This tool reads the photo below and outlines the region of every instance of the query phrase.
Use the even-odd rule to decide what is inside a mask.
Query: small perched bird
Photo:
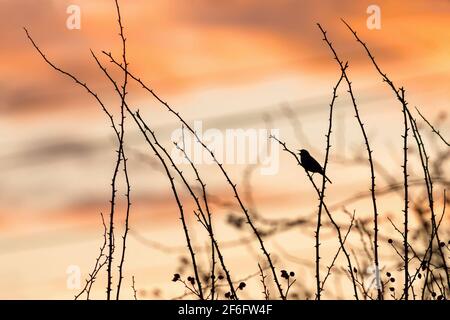
[[[305,170],[313,173],[318,173],[324,176],[328,182],[332,183],[328,177],[324,174],[324,171],[320,164],[311,156],[307,150],[303,149],[301,149],[299,153],[300,155],[301,163]]]

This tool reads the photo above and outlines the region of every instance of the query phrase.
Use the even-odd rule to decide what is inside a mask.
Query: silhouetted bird
[[[318,173],[322,175],[331,183],[332,183],[329,178],[325,175],[323,169],[319,163],[311,156],[307,150],[303,149],[301,149],[299,154],[300,154],[301,163],[305,170],[314,173]]]

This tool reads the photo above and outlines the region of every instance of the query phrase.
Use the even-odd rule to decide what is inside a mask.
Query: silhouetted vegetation
[[[122,279],[128,275],[125,268],[127,240],[132,223],[131,186],[127,166],[125,124],[128,115],[149,147],[148,152],[155,155],[164,172],[177,206],[189,258],[182,255],[181,266],[171,279],[169,272],[167,280],[185,288],[185,295],[176,298],[219,299],[239,299],[246,291],[248,281],[253,278],[260,279],[261,294],[249,298],[260,299],[322,299],[327,281],[332,276],[347,281],[355,299],[426,299],[443,300],[448,298],[450,287],[448,264],[450,249],[449,231],[444,224],[447,199],[446,194],[436,198],[436,184],[447,188],[450,183],[446,176],[446,159],[450,157],[449,143],[416,107],[417,114],[426,122],[430,138],[444,145],[446,149],[433,154],[425,143],[424,134],[405,98],[405,88],[396,86],[382,70],[367,46],[350,26],[344,21],[357,42],[361,45],[374,67],[400,104],[399,111],[403,116],[403,141],[402,181],[398,181],[390,175],[376,159],[375,149],[369,138],[348,72],[350,64],[341,59],[323,27],[318,25],[324,41],[337,65],[338,80],[332,90],[325,147],[313,146],[317,150],[324,149],[324,159],[321,165],[298,154],[281,139],[273,136],[267,138],[276,140],[304,171],[318,197],[318,208],[311,210],[310,219],[303,216],[295,219],[266,219],[258,214],[256,205],[248,195],[248,200],[215,154],[179,112],[163,99],[133,71],[128,68],[126,41],[119,4],[116,0],[117,17],[123,57],[118,60],[109,51],[102,51],[103,56],[109,60],[110,66],[119,70],[123,77],[122,81],[115,80],[96,53],[91,51],[94,60],[114,88],[120,100],[119,121],[89,85],[51,61],[40,48],[25,28],[26,35],[45,62],[55,70],[73,80],[93,97],[107,117],[116,140],[116,153],[113,160],[110,207],[106,222],[101,214],[104,228],[104,243],[82,290],[75,298],[90,298],[91,289],[104,266],[107,278],[106,299],[111,299],[116,284],[115,299],[121,299]],[[208,192],[206,178],[185,150],[184,142],[174,142],[174,146],[183,154],[195,179],[190,181],[189,175],[183,172],[172,158],[151,123],[136,108],[129,106],[127,89],[130,81],[136,82],[163,108],[177,119],[184,135],[189,135],[208,153],[233,195],[227,222],[244,235],[240,241],[231,242],[218,240],[214,230],[214,200]],[[281,248],[273,253],[264,241],[299,226],[314,231],[315,261],[305,261],[297,257],[296,263],[314,271],[315,289],[307,288],[294,271],[289,271],[276,256],[290,255]],[[358,156],[347,158],[334,153],[330,142],[334,120],[333,110],[339,87],[344,84],[351,99],[357,125],[361,131],[361,138],[368,159]],[[363,164],[369,166],[370,193],[363,192],[334,204],[325,202],[326,181],[333,175],[327,169],[328,162],[335,159],[349,166]],[[222,248],[243,245],[257,241],[264,262],[255,261],[255,273],[237,281],[228,264]],[[396,226],[394,221],[382,224],[376,198],[387,194],[398,195],[403,201],[403,228]],[[187,218],[188,213],[180,195],[180,186],[185,187],[195,205],[193,213],[209,241],[209,248],[198,248],[193,244]],[[122,242],[118,253],[115,231],[117,220],[116,196],[118,191],[117,179],[122,174],[126,182],[125,194],[127,201]],[[330,232],[336,239],[337,249],[326,264],[322,262],[321,242],[324,232]],[[371,201],[373,220],[360,218],[355,210],[347,210],[355,201],[367,198]],[[416,157],[422,170],[420,177],[408,171]],[[208,252],[209,267],[200,263],[197,254],[203,250]],[[385,188],[375,188],[378,175],[389,183]],[[336,216],[336,210],[344,208],[346,222]],[[322,182],[319,186],[312,175],[315,171],[321,174]],[[411,189],[424,187],[426,191],[420,195],[411,193]],[[133,299],[138,299],[134,276],[132,276]],[[389,260],[389,270],[383,270],[382,266],[381,259]],[[117,279],[114,270],[114,258],[118,254]],[[352,235],[359,240],[350,246],[348,238]],[[342,252],[346,267],[341,267],[339,256]],[[327,297],[348,298],[331,292]],[[442,212],[437,212],[437,201],[443,204]],[[389,234],[386,227],[392,227],[396,233]],[[412,215],[420,224],[411,224]],[[251,194],[250,183],[244,192]]]

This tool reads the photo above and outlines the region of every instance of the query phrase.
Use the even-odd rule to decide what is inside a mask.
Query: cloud
[[[130,68],[138,73],[156,88],[168,94],[185,92],[197,87],[216,83],[225,86],[247,82],[284,72],[293,72],[313,77],[336,71],[315,23],[322,22],[343,58],[351,59],[352,64],[367,60],[339,19],[343,17],[362,33],[383,63],[430,57],[427,63],[431,64],[432,55],[442,59],[449,46],[443,39],[449,34],[445,19],[450,5],[444,1],[432,6],[425,1],[408,2],[379,1],[382,15],[382,30],[369,32],[365,26],[369,1],[322,1],[318,2],[290,0],[276,1],[237,0],[216,2],[202,0],[190,1],[138,1],[121,4],[129,47]],[[116,32],[115,8],[107,1],[76,1],[82,8],[82,30],[70,31],[65,28],[66,11],[69,1],[45,1],[5,0],[1,2],[0,25],[3,39],[0,59],[9,63],[0,65],[0,71],[5,79],[1,84],[5,95],[1,102],[0,111],[5,114],[36,113],[52,110],[63,110],[70,105],[88,109],[87,100],[70,81],[57,74],[46,65],[29,44],[21,28],[27,26],[41,47],[55,63],[72,72],[103,93],[109,85],[89,55],[89,48],[110,50],[119,57],[120,45]],[[410,28],[412,22],[419,28]],[[106,95],[110,96],[114,93],[107,90]]]

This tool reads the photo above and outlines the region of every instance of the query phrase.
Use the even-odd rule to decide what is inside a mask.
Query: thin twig
[[[317,222],[315,234],[316,243],[315,244],[316,257],[315,261],[316,267],[316,299],[320,301],[321,295],[320,268],[320,238],[321,218],[325,195],[326,181],[326,170],[328,162],[329,157],[331,132],[332,132],[333,113],[333,109],[335,101],[337,97],[337,90],[344,76],[343,71],[340,77],[333,89],[333,93],[330,105],[329,118],[329,122],[328,131],[326,135],[326,149],[324,162],[323,169],[322,182],[322,186],[320,194],[320,199],[319,208],[317,216]],[[347,67],[345,65],[344,71]]]
[[[334,266],[337,259],[342,248],[340,245],[335,255],[332,260],[331,264],[327,267],[327,273],[324,278],[321,284],[320,291],[323,291],[324,289],[325,284],[328,278],[331,274],[331,271]],[[354,225],[354,223],[356,211],[355,210],[351,218],[350,224],[345,235],[343,239],[343,243],[345,246],[345,243],[349,234],[350,234],[351,230]]]
[[[205,206],[207,212],[208,220],[204,219],[206,223],[206,228],[212,241],[212,262],[213,262],[211,274],[212,281],[211,290],[211,294],[212,298],[215,286],[214,263],[215,265],[214,251],[217,251],[218,257],[230,287],[230,290],[236,299],[237,295],[234,289],[233,282],[229,271],[226,265],[218,243],[215,237],[212,226],[212,216],[209,208],[206,190],[206,185],[203,181],[197,169],[192,161],[187,154],[184,148],[180,147],[175,141],[174,143],[175,147],[182,152],[184,156],[190,164],[196,176],[197,180],[201,186],[203,199]],[[199,212],[204,213],[200,210],[201,206],[198,203]]]
[[[133,274],[132,279],[132,288],[133,292],[134,300],[138,300],[137,297],[137,292],[135,286],[135,278]]]
[[[176,188],[174,183],[174,179],[165,161],[159,151],[155,147],[148,137],[146,131],[152,132],[148,127],[144,128],[138,121],[138,125],[140,129],[144,134],[145,139],[153,151],[160,161],[163,166],[171,186],[172,191],[178,207],[180,214],[180,219],[182,223],[186,239],[188,249],[190,253],[195,277],[198,287],[198,295],[201,300],[205,299],[204,298],[202,288],[201,280],[199,276],[198,267],[195,257],[195,254],[191,242],[188,230],[183,207]],[[139,114],[137,112],[137,117]]]
[[[404,194],[404,210],[403,208],[404,216],[404,230],[403,234],[404,248],[404,294],[405,300],[408,300],[409,296],[408,284],[409,280],[409,264],[408,251],[409,253],[408,244],[408,222],[409,216],[408,207],[409,203],[408,184],[408,169],[407,165],[408,157],[408,125],[407,116],[406,105],[403,105],[403,119],[404,123],[403,146],[403,155],[404,159],[403,164]],[[404,101],[404,91],[402,87],[402,98]]]
[[[275,268],[274,264],[270,255],[266,248],[259,232],[252,220],[247,209],[244,204],[237,190],[237,184],[233,183],[230,177],[224,168],[222,163],[219,162],[214,153],[200,138],[196,132],[192,128],[180,115],[180,114],[170,107],[168,103],[163,100],[139,78],[135,76],[129,71],[128,72],[130,77],[136,81],[158,101],[164,106],[166,107],[169,112],[176,116],[181,123],[194,135],[198,143],[209,153],[231,187],[233,191],[234,195],[252,230],[258,240],[261,249],[268,262],[273,274],[273,278],[279,292],[281,299],[285,300],[286,298],[281,287]],[[124,66],[113,58],[112,54],[104,51],[102,52],[110,58],[112,63],[124,70]]]
[[[125,121],[125,109],[127,91],[126,91],[128,80],[128,74],[126,71],[128,67],[128,64],[126,56],[126,39],[124,35],[122,22],[119,4],[117,0],[115,0],[116,7],[118,20],[118,24],[120,29],[120,33],[119,34],[122,41],[122,55],[123,61],[125,68],[124,75],[124,79],[122,87],[122,91],[123,92],[119,93],[121,100],[121,121],[120,125],[121,129],[121,150],[123,162],[123,169],[125,178],[126,186],[126,193],[127,205],[124,229],[124,233],[122,237],[122,251],[120,261],[120,263],[118,267],[119,271],[119,276],[116,295],[116,300],[119,300],[120,296],[120,292],[123,275],[123,267],[125,258],[126,246],[126,242],[129,229],[129,220],[131,203],[130,196],[130,190],[131,192],[129,177],[127,167],[127,160],[124,149]]]
[[[107,289],[107,299],[110,300],[111,286],[112,281],[111,266],[113,257],[114,245],[114,221],[116,189],[116,179],[122,158],[123,137],[117,128],[112,115],[107,109],[102,101],[96,93],[90,89],[90,88],[86,83],[82,82],[72,74],[58,67],[50,61],[40,49],[34,41],[26,28],[24,28],[27,37],[38,52],[47,64],[60,73],[72,79],[77,84],[84,88],[100,105],[103,111],[108,117],[119,144],[117,152],[117,158],[113,173],[111,185],[110,216],[110,223],[108,235],[109,240],[108,247],[109,254],[108,255]]]
[[[335,221],[324,201],[323,206],[327,215],[335,229],[338,235],[338,240],[341,247],[347,260],[349,272],[350,274],[354,291],[354,295],[357,300],[359,299],[358,297],[355,278],[351,261],[350,256],[347,251],[345,247],[344,242],[339,225]],[[293,151],[286,146],[286,143],[280,140],[274,136],[269,137],[273,139],[279,143],[283,148],[283,150],[291,154],[296,160],[297,164],[303,167],[299,158]],[[304,168],[305,172],[319,197],[321,196],[321,192],[316,185],[310,173]]]
[[[267,276],[265,276],[262,268],[260,264],[258,262],[258,267],[260,272],[261,280],[261,282],[263,286],[263,293],[266,301],[270,299],[270,294],[265,282],[265,280]]]
[[[387,74],[382,72],[382,71],[376,62],[374,57],[365,43],[360,39],[355,30],[352,29],[348,23],[343,20],[343,22],[354,36],[357,42],[362,45],[375,68],[381,76],[384,82],[386,82],[393,91],[399,101],[407,112],[410,122],[410,126],[418,148],[421,162],[424,173],[424,178],[427,189],[428,200],[431,213],[431,218],[432,226],[430,246],[430,258],[427,263],[431,262],[431,257],[433,253],[432,246],[433,239],[435,238],[438,243],[438,250],[441,256],[445,271],[448,286],[450,289],[450,276],[445,257],[440,246],[439,236],[437,231],[436,218],[434,210],[433,187],[431,176],[428,166],[428,157],[419,131],[416,122],[409,109],[403,95],[403,88],[397,89],[393,82],[388,78]]]
[[[450,145],[446,140],[441,134],[439,130],[436,130],[432,124],[423,116],[417,107],[414,109],[416,109],[418,113],[421,117],[429,126],[436,135],[437,133],[437,135],[446,145],[450,147]]]
[[[223,257],[221,253],[213,232],[212,226],[207,219],[204,213],[198,198],[182,172],[176,165],[170,155],[167,151],[159,142],[154,131],[150,130],[146,122],[145,123],[138,110],[136,117],[140,120],[143,127],[146,131],[150,132],[153,138],[153,143],[163,152],[166,157],[170,162],[172,166],[180,177],[191,195],[196,205],[199,212],[199,220],[208,232],[210,237],[213,241],[214,246],[218,252],[220,261],[222,262],[222,267],[226,273],[227,277],[229,281],[231,293],[233,294],[233,297],[237,299],[237,296],[232,283],[229,271],[227,269]],[[203,219],[201,221],[200,217]]]
[[[354,94],[352,88],[351,82],[349,79],[345,69],[346,69],[347,64],[344,64],[339,58],[332,44],[328,39],[326,32],[321,26],[320,24],[317,24],[324,37],[323,39],[326,43],[332,52],[335,60],[336,60],[343,74],[348,86],[348,92],[351,98],[355,113],[355,116],[360,127],[366,148],[367,150],[369,166],[370,166],[371,180],[371,192],[373,209],[374,221],[374,255],[376,272],[379,272],[378,240],[378,212],[376,199],[374,162],[373,164],[372,155],[373,151],[371,150],[367,134],[364,128],[364,125],[361,119]],[[377,288],[378,295],[378,299],[381,300],[382,296],[380,288]]]
[[[184,213],[183,206],[179,197],[174,183],[173,178],[164,159],[150,140],[147,134],[147,130],[153,134],[150,128],[142,126],[139,120],[139,112],[135,115],[132,110],[128,106],[124,100],[124,106],[127,111],[132,117],[135,122],[138,126],[146,141],[154,152],[157,157],[163,166],[166,174],[170,182],[172,191],[174,195],[180,214],[180,218],[182,222],[183,228],[191,257],[192,262],[196,281],[197,281],[199,289],[199,298],[203,300],[204,299],[201,281],[199,276],[198,269],[193,248],[191,243],[187,226]],[[104,73],[111,82],[115,88],[116,92],[120,92],[118,85],[108,72],[105,67],[101,64],[99,60],[93,51],[90,52],[97,63],[99,67]]]
[[[103,235],[104,241],[100,249],[99,255],[97,256],[95,264],[92,271],[89,275],[89,277],[86,281],[84,288],[75,296],[75,300],[76,300],[84,293],[86,293],[86,299],[89,300],[90,293],[92,286],[96,279],[97,275],[99,272],[107,262],[107,257],[105,257],[104,251],[106,247],[107,243],[107,227],[102,213],[100,213],[103,227],[104,230]],[[101,262],[102,257],[106,258],[102,261]]]

